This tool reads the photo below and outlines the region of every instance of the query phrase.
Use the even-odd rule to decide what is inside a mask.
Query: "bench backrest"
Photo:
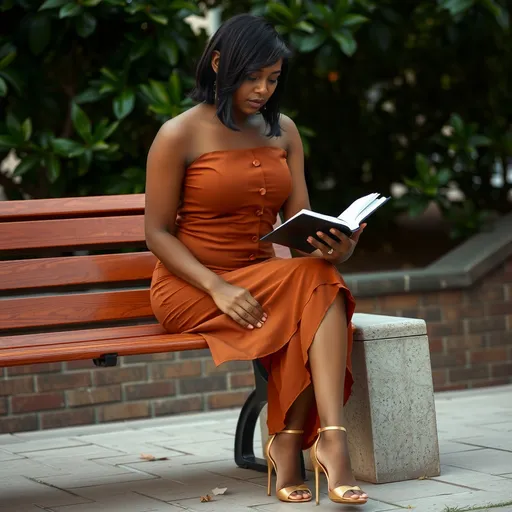
[[[155,322],[149,302],[149,285],[156,259],[146,248],[144,238],[144,194],[0,202],[0,335],[105,326],[116,326]],[[277,253],[284,258],[290,252],[280,247]]]

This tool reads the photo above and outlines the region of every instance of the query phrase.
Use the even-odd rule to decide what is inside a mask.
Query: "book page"
[[[364,196],[356,200],[345,210],[337,217],[351,224],[355,222],[360,214],[380,195],[377,193],[373,193],[366,196]]]

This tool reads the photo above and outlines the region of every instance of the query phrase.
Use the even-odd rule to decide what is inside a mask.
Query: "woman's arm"
[[[187,155],[187,141],[188,136],[185,124],[176,119],[166,122],[160,129],[153,142],[148,155],[147,165],[145,201],[145,236],[147,246],[164,265],[172,273],[209,294],[221,278],[201,264],[181,242],[174,236],[176,215],[180,199],[180,194],[185,171],[185,163]]]
[[[302,209],[311,209],[309,197],[304,172],[304,158],[303,147],[300,135],[295,124],[289,117],[282,115],[281,120],[283,128],[286,134],[287,141],[288,165],[290,169],[292,180],[292,190],[290,195],[283,207],[284,218],[285,222]],[[337,230],[333,230],[329,233],[317,233],[320,238],[326,242],[327,246],[313,238],[307,240],[316,250],[310,254],[295,250],[298,255],[305,256],[321,257],[337,264],[345,261],[350,257],[366,224],[350,238]],[[327,251],[332,248],[331,254]]]

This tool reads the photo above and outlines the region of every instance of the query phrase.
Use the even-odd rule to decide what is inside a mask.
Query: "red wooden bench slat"
[[[98,245],[108,245],[138,242],[143,242],[145,238],[144,231],[144,215],[133,215],[135,216],[48,220],[13,222],[0,223],[0,250],[12,250],[55,248],[64,248],[71,247],[76,249]]]
[[[126,320],[153,317],[150,302],[148,289],[132,290],[87,293],[17,298],[0,300],[0,329],[14,329],[78,324],[86,322],[98,322],[112,320]]]
[[[61,258],[47,258],[9,261],[0,261],[0,290],[19,290],[29,288],[64,286],[113,282],[126,282],[146,279],[150,279],[157,259],[151,252],[146,252],[85,256],[77,256]]]
[[[0,366],[5,366],[78,360],[97,358],[104,354],[115,353],[121,356],[167,352],[195,350],[208,348],[206,342],[198,336],[181,334],[177,335],[164,334],[160,335],[140,336],[108,340],[83,341],[72,343],[58,343],[48,346],[27,346],[19,348],[1,348],[0,353]]]
[[[132,194],[128,195],[119,195],[44,199],[9,201],[0,201],[0,222],[15,220],[33,220],[43,217],[65,217],[100,216],[116,214],[122,215],[143,213],[144,207],[144,194]]]
[[[125,338],[146,337],[157,335],[167,334],[163,328],[157,323],[149,324],[118,327],[107,327],[77,330],[14,335],[0,337],[0,351],[9,348],[16,348],[20,349],[26,347],[83,342],[105,340],[112,340]]]

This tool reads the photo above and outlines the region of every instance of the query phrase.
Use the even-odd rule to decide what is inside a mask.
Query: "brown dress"
[[[352,319],[355,303],[341,276],[332,264],[320,258],[306,257],[287,259],[276,257],[272,244],[260,242],[259,238],[272,230],[278,213],[291,191],[292,181],[284,150],[269,146],[260,148],[209,152],[196,159],[188,168],[184,179],[182,201],[178,213],[176,236],[200,262],[232,284],[248,289],[269,315],[263,328],[251,330],[242,327],[218,309],[210,296],[169,272],[160,261],[156,264],[151,289],[152,306],[156,317],[169,333],[192,333],[202,336],[208,344],[216,365],[233,360],[260,360],[269,373],[268,394],[268,426],[270,435],[285,428],[287,412],[296,398],[311,382],[308,358],[308,351],[321,321],[341,289],[345,295],[348,322]],[[315,407],[305,428],[304,448],[311,447],[320,421]],[[345,387],[345,402],[349,396],[352,384],[351,363],[352,331],[350,327]]]

